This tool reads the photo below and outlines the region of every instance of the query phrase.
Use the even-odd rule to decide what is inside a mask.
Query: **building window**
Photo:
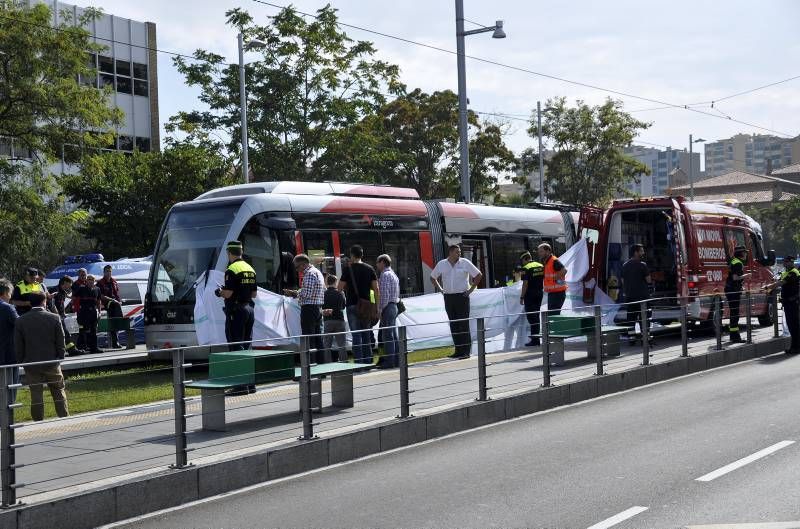
[[[114,85],[114,77],[113,75],[105,74],[100,74],[100,88],[104,88],[108,86],[113,87]]]
[[[134,95],[142,96],[147,97],[148,95],[148,82],[143,80],[135,79],[133,87],[134,87]]]
[[[120,76],[131,77],[131,66],[130,62],[126,61],[116,60],[116,74]]]
[[[116,91],[120,93],[131,94],[132,90],[131,79],[126,77],[119,77],[119,75],[116,79]]]
[[[150,152],[151,149],[150,138],[140,137],[136,137],[135,141],[136,145],[136,149],[142,152]]]
[[[127,136],[119,136],[118,148],[119,150],[128,151],[132,151],[134,146],[134,138]]]
[[[114,65],[112,57],[100,56],[98,57],[99,63],[99,70],[104,73],[114,74]]]
[[[148,80],[148,73],[147,66],[144,64],[133,62],[133,76],[137,79]]]

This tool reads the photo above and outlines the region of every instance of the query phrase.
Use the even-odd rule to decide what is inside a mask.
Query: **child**
[[[347,362],[346,341],[346,330],[344,312],[346,305],[345,295],[337,289],[338,280],[336,276],[331,274],[326,277],[326,284],[327,288],[324,294],[324,300],[322,310],[324,319],[323,328],[324,332],[323,341],[323,346],[325,350],[325,361],[328,362],[332,361]],[[331,346],[335,343],[337,351],[334,356]]]

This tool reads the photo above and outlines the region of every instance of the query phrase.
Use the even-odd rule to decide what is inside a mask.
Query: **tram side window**
[[[255,269],[258,286],[275,292],[279,285],[280,253],[278,239],[274,231],[260,225],[257,219],[253,217],[245,226],[239,238],[244,247],[244,259]]]
[[[383,234],[383,252],[389,255],[392,260],[392,267],[399,279],[401,296],[406,297],[424,293],[419,242],[419,234],[415,232],[388,232]]]
[[[363,261],[375,268],[377,258],[382,252],[381,236],[378,232],[370,231],[340,231],[339,235],[342,253],[349,258],[350,248],[357,244],[362,246],[364,250],[364,254]]]
[[[335,257],[333,251],[333,247],[331,233],[327,231],[305,231],[303,234],[303,246],[305,253],[309,256],[311,263],[321,271],[324,275],[336,273],[335,266]]]
[[[513,279],[513,271],[515,267],[521,265],[519,256],[528,249],[525,236],[505,235],[492,235],[493,277],[495,281],[495,287],[500,286],[505,286],[506,282]]]

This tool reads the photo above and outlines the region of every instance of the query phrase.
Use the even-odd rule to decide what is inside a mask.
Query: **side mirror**
[[[773,250],[769,250],[763,264],[766,266],[774,266],[776,262],[776,252]]]

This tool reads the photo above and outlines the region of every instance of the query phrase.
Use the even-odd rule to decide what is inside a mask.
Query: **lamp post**
[[[689,136],[689,172],[688,177],[690,189],[690,200],[694,201],[694,189],[693,166],[693,144],[698,143],[705,142],[705,140],[701,138],[694,140],[691,133]]]
[[[465,203],[469,203],[471,198],[469,163],[468,126],[467,113],[466,77],[465,70],[465,36],[488,32],[492,32],[492,38],[502,39],[506,37],[501,20],[496,21],[494,26],[464,31],[464,15],[463,0],[455,0],[456,12],[457,44],[458,93],[459,101],[459,119],[458,124],[460,144],[460,172],[462,197]]]
[[[239,76],[240,92],[240,106],[242,157],[242,164],[243,182],[248,184],[249,174],[248,132],[247,127],[247,104],[245,82],[245,75],[244,52],[265,47],[265,43],[258,40],[251,40],[245,44],[243,35],[240,31],[238,35]]]

